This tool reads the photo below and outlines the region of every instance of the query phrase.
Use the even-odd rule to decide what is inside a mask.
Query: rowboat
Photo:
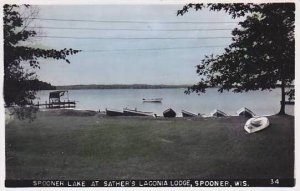
[[[123,111],[116,110],[112,109],[106,109],[106,115],[109,116],[124,116],[124,115]]]
[[[185,117],[194,117],[198,116],[198,115],[184,110],[182,110],[182,116]]]
[[[168,109],[163,112],[163,116],[166,117],[176,117],[176,112],[170,108]]]
[[[123,109],[124,115],[129,116],[154,116],[154,113],[152,112],[145,112],[136,110],[136,109],[134,110],[126,108]]]
[[[143,102],[151,102],[158,103],[162,102],[163,98],[160,98],[148,99],[143,98],[143,100],[142,98]]]
[[[250,118],[254,117],[256,115],[249,109],[244,107],[240,109],[237,111],[237,114],[240,116],[242,116]]]
[[[211,114],[212,117],[222,117],[229,116],[227,114],[222,111],[221,111],[217,109],[216,109],[212,111]]]
[[[245,130],[249,133],[253,133],[264,129],[270,125],[269,121],[267,117],[256,117],[254,118],[250,118],[246,123],[244,127]]]

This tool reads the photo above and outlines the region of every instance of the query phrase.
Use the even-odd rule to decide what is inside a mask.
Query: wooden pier
[[[70,101],[69,98],[68,91],[62,90],[64,91],[54,91],[49,93],[49,102],[47,102],[46,100],[44,104],[40,104],[39,101],[35,106],[39,108],[41,108],[40,107],[49,109],[64,108],[75,108],[76,106],[76,102],[74,101]],[[67,95],[67,99],[62,101],[60,98],[65,95],[65,92]]]
[[[69,101],[53,102],[48,102],[48,104],[46,100],[45,103],[41,104],[38,102],[35,106],[39,107],[38,108],[42,107],[41,108],[53,109],[60,108],[74,108],[76,107],[76,103],[77,102],[73,101],[67,100]]]

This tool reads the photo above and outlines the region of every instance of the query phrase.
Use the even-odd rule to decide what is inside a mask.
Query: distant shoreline
[[[74,90],[93,89],[163,89],[180,88],[184,88],[186,89],[193,85],[169,85],[161,84],[157,85],[141,84],[90,84],[88,85],[71,85],[53,86],[58,90]],[[288,88],[292,88],[295,86],[291,85],[290,85],[286,87]],[[218,87],[207,87],[210,88],[220,88]],[[278,88],[281,86],[277,85],[276,88]]]
[[[90,85],[72,85],[60,86],[56,86],[55,85],[56,89],[63,90],[70,90],[89,89],[158,89],[175,88],[187,88],[191,85],[157,85],[139,84],[132,84],[128,85],[122,84],[102,85],[99,85],[94,84]]]

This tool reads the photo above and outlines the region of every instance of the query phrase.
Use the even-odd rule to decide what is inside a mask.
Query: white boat
[[[245,130],[249,133],[253,133],[264,129],[269,126],[269,121],[267,117],[253,117],[255,118],[250,118],[246,123],[244,127]]]
[[[222,117],[229,116],[227,114],[222,111],[216,109],[212,111],[211,114],[212,117]]]
[[[162,102],[163,98],[159,98],[147,99],[143,98],[143,100],[142,98],[143,102],[151,102],[158,103]]]
[[[251,118],[255,116],[255,115],[250,109],[243,107],[237,111],[238,116],[242,116]]]

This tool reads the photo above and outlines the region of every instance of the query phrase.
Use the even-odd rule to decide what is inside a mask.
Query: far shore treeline
[[[63,90],[68,90],[87,89],[154,89],[171,88],[186,88],[190,85],[162,85],[164,84],[158,85],[140,84],[110,84],[106,85],[102,84],[91,84],[89,85],[76,85],[60,86],[56,86],[56,89]]]
[[[78,85],[70,85],[58,86],[54,86],[49,83],[44,82],[37,80],[33,80],[35,81],[31,81],[32,86],[30,87],[34,87],[36,91],[37,90],[56,90],[54,89],[63,90],[72,90],[91,89],[157,89],[176,88],[186,88],[190,86],[191,85],[169,85],[161,84],[157,85],[141,84],[98,84]],[[289,85],[292,87],[295,85]],[[278,87],[280,87],[279,84]]]

